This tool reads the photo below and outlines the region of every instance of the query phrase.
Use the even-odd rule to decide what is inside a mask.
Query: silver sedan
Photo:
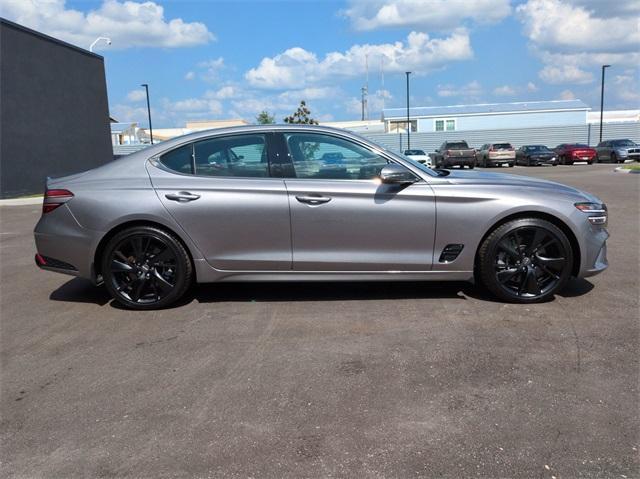
[[[591,276],[606,269],[607,208],[597,197],[564,185],[512,175],[430,169],[347,131],[315,126],[271,125],[214,130],[172,139],[84,173],[48,181],[41,218],[35,229],[36,263],[40,268],[87,278],[106,287],[116,301],[134,310],[166,307],[183,297],[193,282],[292,281],[370,281],[385,280],[478,281],[501,300],[526,303],[547,300],[564,286],[570,277]]]

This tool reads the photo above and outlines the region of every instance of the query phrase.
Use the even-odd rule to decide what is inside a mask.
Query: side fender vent
[[[448,244],[443,250],[440,256],[439,261],[441,263],[448,263],[453,261],[457,258],[464,248],[464,244]]]

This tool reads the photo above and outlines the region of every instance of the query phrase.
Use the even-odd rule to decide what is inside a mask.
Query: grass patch
[[[640,170],[640,163],[636,163],[634,164],[630,164],[624,165],[621,167],[622,169],[631,170]]]

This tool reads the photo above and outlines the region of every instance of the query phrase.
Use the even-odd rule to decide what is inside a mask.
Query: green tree
[[[258,114],[256,118],[257,123],[260,124],[274,124],[275,122],[275,117],[265,110],[264,110]]]
[[[289,116],[284,118],[284,122],[290,124],[318,124],[318,122],[310,117],[311,111],[307,108],[306,103],[303,99],[296,112]]]

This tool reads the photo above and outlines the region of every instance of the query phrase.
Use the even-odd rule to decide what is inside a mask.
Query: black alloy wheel
[[[143,226],[125,230],[117,234],[109,241],[103,256],[102,269],[105,285],[112,296],[124,306],[133,309],[155,309],[165,307],[182,297],[190,285],[192,278],[192,267],[190,259],[183,245],[172,235],[158,228]]]
[[[571,275],[573,256],[570,244],[565,234],[556,226],[545,220],[533,218],[511,221],[499,227],[487,237],[479,251],[479,271],[481,279],[485,286],[499,298],[507,301],[525,303],[545,301],[564,286]]]

